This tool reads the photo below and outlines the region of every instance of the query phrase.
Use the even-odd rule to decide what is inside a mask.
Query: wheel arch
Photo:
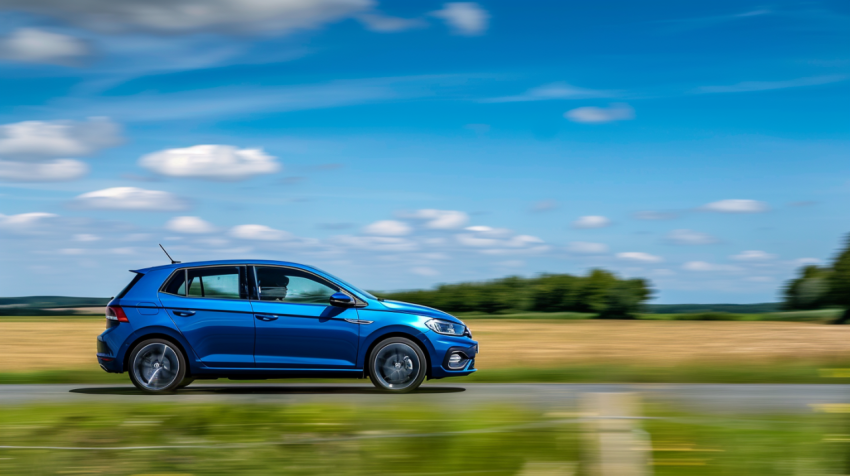
[[[145,340],[157,338],[165,340],[175,345],[182,353],[184,358],[188,365],[186,375],[190,376],[194,360],[184,344],[180,339],[168,333],[160,331],[153,331],[138,336],[128,344],[122,360],[123,368],[125,371],[129,371],[129,359],[133,349],[141,342]]]
[[[396,337],[400,337],[408,339],[415,343],[423,353],[426,361],[425,364],[427,378],[431,379],[431,356],[428,346],[418,337],[414,333],[396,329],[379,335],[373,338],[371,342],[368,346],[364,355],[364,366],[363,364],[364,377],[369,376],[369,367],[368,360],[375,347],[381,342],[390,338]]]

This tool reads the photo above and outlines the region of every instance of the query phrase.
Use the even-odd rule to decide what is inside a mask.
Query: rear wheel
[[[143,341],[136,346],[131,353],[129,360],[129,372],[132,383],[142,392],[150,394],[161,394],[173,391],[182,383],[186,374],[186,361],[179,348],[171,342],[163,339],[156,338]]]
[[[181,382],[176,388],[181,389],[186,387],[195,381],[195,378],[191,377],[185,377]]]
[[[393,337],[380,342],[373,350],[369,358],[369,373],[372,383],[378,388],[389,393],[408,393],[419,387],[426,377],[426,358],[420,347],[410,340],[402,337]]]

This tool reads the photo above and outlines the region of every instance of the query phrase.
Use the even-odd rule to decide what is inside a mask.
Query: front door
[[[320,277],[299,269],[271,266],[254,266],[256,295],[251,301],[255,318],[256,338],[254,357],[257,368],[324,369],[347,369],[356,367],[359,338],[359,324],[352,322],[358,319],[356,309],[329,306],[329,296],[340,290],[338,286]]]
[[[198,358],[209,367],[224,368],[254,368],[253,354],[255,333],[253,311],[247,295],[246,274],[247,268],[243,266],[209,266],[211,267],[190,268],[176,272],[159,294],[160,300],[177,327],[189,342]]]

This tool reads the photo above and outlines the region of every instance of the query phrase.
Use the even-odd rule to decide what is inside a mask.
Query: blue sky
[[[63,2],[56,0],[5,1],[0,21],[0,276],[0,295],[113,295],[130,279],[127,270],[165,263],[159,242],[178,260],[265,258],[310,263],[369,289],[386,290],[426,287],[441,283],[543,273],[579,273],[600,266],[624,276],[650,278],[659,303],[772,301],[800,265],[828,261],[850,228],[850,7],[842,2],[379,2],[360,0]]]

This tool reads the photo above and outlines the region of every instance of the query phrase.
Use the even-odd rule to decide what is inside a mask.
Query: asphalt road
[[[404,395],[389,395],[378,393],[369,383],[347,384],[213,384],[194,384],[171,395],[150,396],[142,394],[130,385],[0,385],[0,405],[14,405],[34,403],[106,403],[149,402],[255,404],[332,403],[362,406],[431,403],[443,404],[458,407],[494,404],[514,404],[549,411],[573,409],[582,394],[590,392],[637,392],[647,401],[669,404],[689,410],[727,413],[812,412],[812,405],[841,403],[850,404],[850,385],[824,385],[670,384],[482,384],[442,383],[426,384],[415,393]]]

